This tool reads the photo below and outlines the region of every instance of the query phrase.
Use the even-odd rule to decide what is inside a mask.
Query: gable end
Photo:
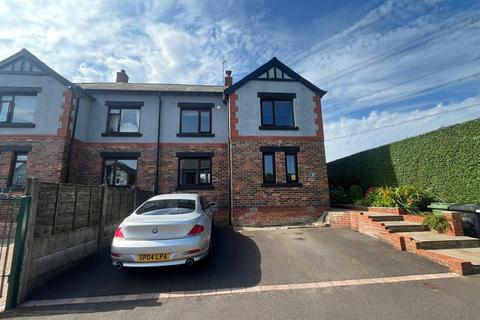
[[[269,61],[246,76],[242,79],[231,86],[225,89],[225,94],[229,95],[249,81],[253,80],[270,81],[296,81],[301,83],[321,97],[327,92],[319,88],[301,76],[290,68],[274,57]]]

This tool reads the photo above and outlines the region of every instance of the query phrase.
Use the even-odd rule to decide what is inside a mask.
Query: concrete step
[[[384,213],[367,213],[368,217],[373,221],[377,222],[384,221],[403,221],[403,217],[400,215]]]
[[[392,232],[417,232],[428,231],[428,228],[422,224],[409,222],[401,221],[387,221],[383,223],[383,224],[386,228]]]
[[[480,239],[466,236],[451,236],[444,234],[440,234],[433,232],[400,232],[396,234],[403,236],[411,238],[415,240],[418,249],[432,250],[441,249],[469,248],[475,248],[480,247]]]
[[[445,249],[433,250],[434,252],[442,254],[463,260],[471,262],[473,266],[474,265],[480,267],[480,248],[461,248],[459,249]]]

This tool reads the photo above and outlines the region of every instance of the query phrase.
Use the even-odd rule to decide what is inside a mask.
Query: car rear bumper
[[[183,238],[179,239],[159,240],[127,240],[114,238],[111,249],[112,255],[112,265],[120,263],[125,267],[150,267],[167,266],[185,264],[188,259],[192,259],[197,261],[205,257],[208,253],[210,241],[210,234],[202,234],[197,236]],[[154,262],[138,262],[136,257],[140,254],[148,254],[151,253],[170,253],[170,258],[168,261]],[[193,250],[198,251],[190,254],[186,252]]]

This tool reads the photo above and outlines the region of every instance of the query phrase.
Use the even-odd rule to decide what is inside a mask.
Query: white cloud
[[[448,126],[453,124],[470,120],[480,117],[480,95],[444,105],[440,104],[428,109],[416,109],[408,112],[404,112],[372,111],[368,116],[357,119],[344,117],[337,121],[326,123],[324,127],[325,133],[325,144],[327,157],[327,161],[331,161],[355,153],[438,129],[443,126]],[[398,123],[404,124],[386,127]],[[343,136],[345,138],[336,139]]]

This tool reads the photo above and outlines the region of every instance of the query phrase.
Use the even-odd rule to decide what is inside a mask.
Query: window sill
[[[212,185],[178,185],[175,189],[176,191],[185,190],[212,190],[216,188]]]
[[[215,135],[216,134],[210,133],[177,133],[176,137],[214,137]]]
[[[261,186],[265,188],[290,188],[299,187],[303,187],[303,184],[299,183],[263,183]]]
[[[102,137],[141,137],[142,135],[142,133],[132,132],[108,132],[106,133],[101,133]]]
[[[15,123],[4,122],[0,123],[0,128],[34,128],[35,126],[35,124],[33,123]]]
[[[24,191],[25,189],[25,187],[23,186],[7,186],[6,189],[7,191],[14,192]]]
[[[259,130],[299,130],[299,127],[291,126],[259,126]]]

